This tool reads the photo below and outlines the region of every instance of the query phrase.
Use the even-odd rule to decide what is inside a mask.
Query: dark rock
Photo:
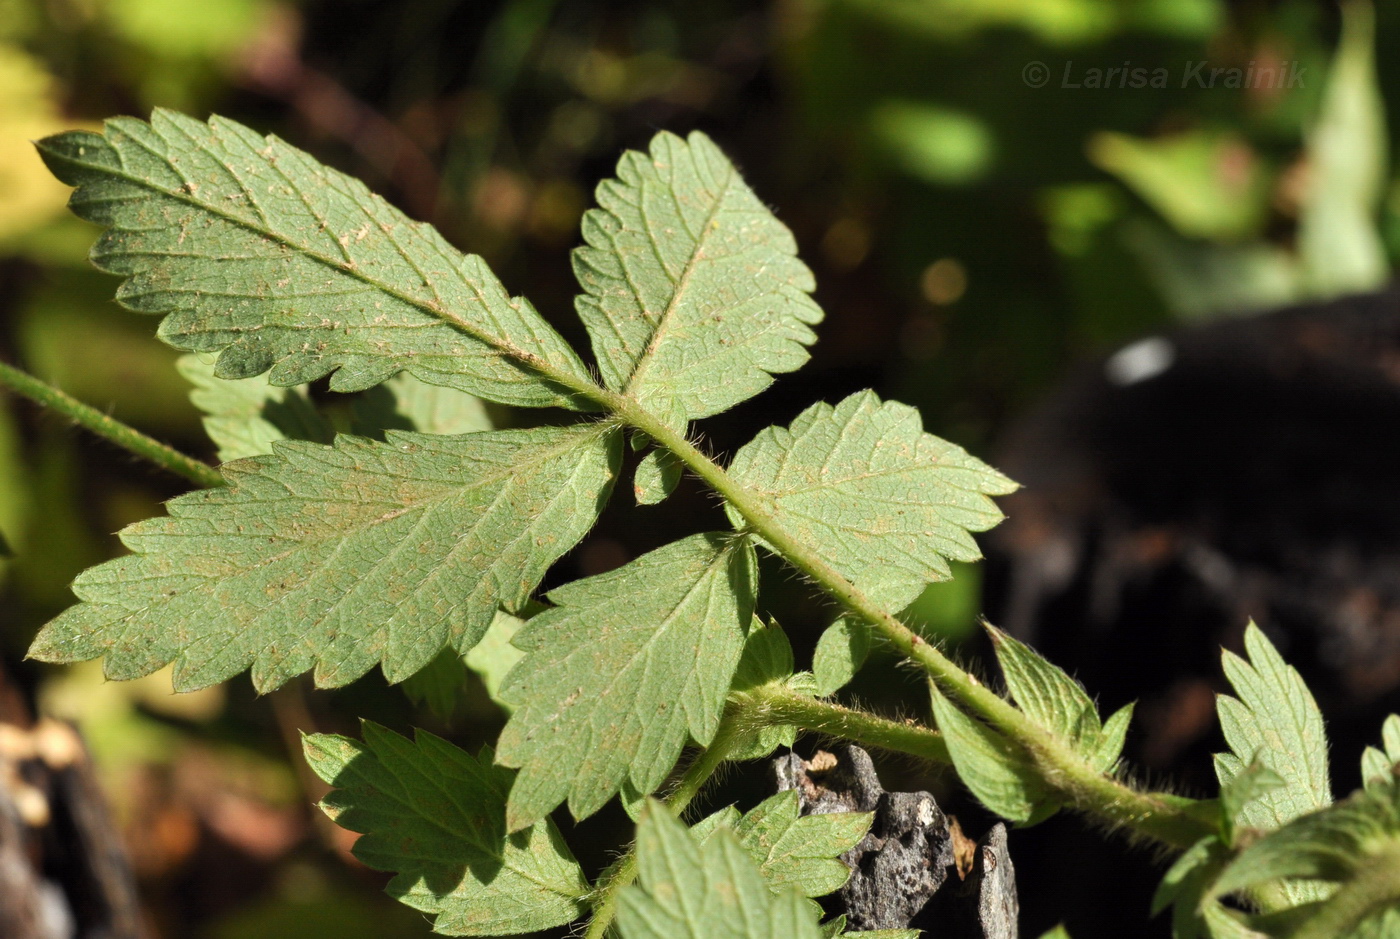
[[[905,929],[936,895],[936,936],[940,939],[1016,939],[1018,908],[1013,867],[1007,850],[1005,826],[998,824],[976,845],[972,870],[964,881],[958,875],[954,856],[955,828],[928,792],[896,793],[884,791],[867,753],[858,747],[847,744],[834,753],[820,752],[807,762],[792,752],[773,761],[778,791],[797,790],[803,815],[849,812],[875,812],[869,833],[841,859],[853,869],[851,877],[839,894],[850,930]]]

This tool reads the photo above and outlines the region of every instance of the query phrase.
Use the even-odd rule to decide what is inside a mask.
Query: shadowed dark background
[[[711,134],[796,236],[827,315],[809,365],[750,402],[695,427],[711,452],[730,454],[761,428],[865,386],[920,407],[928,428],[995,462],[1027,487],[1005,503],[1011,520],[982,542],[993,558],[926,592],[909,617],[976,660],[975,618],[983,611],[1074,671],[1106,708],[1141,699],[1128,751],[1147,779],[1207,791],[1219,644],[1234,646],[1252,615],[1312,681],[1332,724],[1338,790],[1356,785],[1360,745],[1375,738],[1400,685],[1400,504],[1391,491],[1400,466],[1400,300],[1385,290],[1400,243],[1400,192],[1386,156],[1400,105],[1400,9],[1340,11],[1330,3],[1196,0],[777,0],[771,3],[383,0],[0,0],[0,355],[177,447],[213,458],[170,351],[153,340],[154,322],[113,304],[114,281],[85,262],[94,230],[62,212],[66,189],[49,179],[27,141],[115,114],[146,115],[154,105],[228,116],[307,148],[479,255],[584,350],[568,256],[595,183],[659,129]],[[11,692],[0,720],[30,709],[79,721],[135,866],[154,936],[426,936],[424,920],[378,893],[385,878],[347,859],[348,839],[312,815],[296,730],[355,732],[355,717],[435,730],[472,749],[494,736],[504,718],[473,677],[447,715],[411,702],[375,674],[333,693],[295,686],[259,700],[244,678],[196,695],[170,696],[167,676],[105,684],[96,663],[60,670],[21,661],[37,628],[71,601],[71,577],[120,550],[114,531],[159,509],[182,485],[12,398],[0,398],[0,529],[16,555],[0,562],[0,651]],[[1168,934],[1163,920],[1142,926],[1159,867],[1151,853],[1104,845],[1077,820],[1060,818],[1012,836],[1027,936],[1064,920],[1075,937]],[[660,507],[635,508],[621,491],[594,534],[560,564],[545,586],[608,569],[723,516],[714,501],[688,480]],[[780,567],[765,563],[763,607],[785,626],[803,666],[832,610]],[[880,649],[842,698],[902,716],[927,717],[923,683]],[[991,823],[946,776],[896,759],[879,761],[887,789],[928,788],[977,835]],[[618,808],[563,829],[590,873],[607,864],[630,830]],[[705,802],[752,804],[769,785],[761,765],[738,766]]]

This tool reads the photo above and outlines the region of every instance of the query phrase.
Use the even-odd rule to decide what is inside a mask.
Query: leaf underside
[[[308,763],[323,780],[336,787],[321,803],[322,810],[340,826],[365,835],[355,843],[353,854],[372,869],[397,872],[386,890],[409,907],[437,915],[434,931],[445,935],[484,936],[525,933],[570,922],[585,913],[582,898],[590,888],[551,821],[507,837],[503,811],[512,773],[493,764],[489,747],[477,759],[433,734],[418,730],[413,741],[369,721],[363,724],[364,743],[336,735],[309,735],[303,742]]]
[[[1222,658],[1223,667],[1238,697],[1220,696],[1217,702],[1225,738],[1233,753],[1217,755],[1217,768],[1223,784],[1227,782],[1257,758],[1286,781],[1287,787],[1272,790],[1246,812],[1246,823],[1260,828],[1273,829],[1297,816],[1329,805],[1332,801],[1326,752],[1327,746],[1322,716],[1300,675],[1286,662],[1257,626],[1250,624],[1244,637],[1248,661],[1226,651]]]
[[[998,731],[961,711],[930,682],[933,715],[938,728],[943,734],[959,778],[984,806],[994,813],[1011,821],[1022,822],[1042,819],[1053,811],[1054,803],[1027,755]]]
[[[838,857],[866,833],[869,815],[800,817],[795,793],[778,794],[744,816],[727,809],[699,840],[646,795],[663,782],[689,739],[705,746],[715,735],[749,637],[753,659],[738,684],[791,679],[791,650],[775,628],[750,636],[758,574],[749,536],[710,533],[679,540],[614,571],[553,590],[552,607],[522,625],[515,619],[551,564],[583,538],[610,492],[620,464],[621,431],[597,424],[492,432],[479,398],[514,405],[590,409],[588,367],[523,298],[512,298],[479,257],[460,255],[430,226],[412,221],[357,182],[281,141],[216,116],[206,123],[159,109],[148,123],[125,117],[39,142],[45,163],[75,189],[71,209],[108,229],[91,252],[95,265],[124,278],[117,299],[130,309],[161,316],[160,338],[195,355],[182,360],[230,485],[173,499],[167,517],[132,525],[121,536],[134,553],[86,571],[73,587],[82,602],[43,628],[30,655],[53,662],[104,657],[109,678],[135,678],[174,661],[176,690],[194,690],[248,669],[261,691],[310,669],[321,686],[345,685],[378,664],[392,682],[415,675],[447,647],[448,681],[494,620],[504,639],[471,660],[512,713],[494,755],[471,756],[424,731],[413,741],[366,723],[363,742],[323,734],[306,738],[308,762],[335,789],[322,806],[342,826],[365,834],[354,851],[370,867],[397,872],[388,890],[409,906],[436,914],[435,930],[452,935],[518,934],[571,922],[585,912],[588,886],[546,815],[564,801],[582,819],[618,793],[643,808],[638,830],[639,885],[622,890],[618,926],[624,939],[819,939],[813,898],[839,888],[850,873]],[[584,292],[576,301],[605,383],[675,429],[746,400],[805,362],[822,314],[793,239],[706,136],[661,134],[646,153],[627,153],[585,217],[573,267]],[[1016,485],[961,449],[924,432],[916,410],[863,392],[763,432],[737,454],[729,471],[783,527],[878,602],[898,607],[980,553],[972,536],[1002,519],[991,499]],[[1011,818],[1030,818],[1045,802],[1003,739],[934,696],[956,763],[982,801]],[[859,665],[867,635],[841,622],[817,663],[823,687],[843,684]],[[368,392],[351,410],[356,436],[335,437],[303,386],[328,375],[331,390]],[[652,451],[634,478],[638,502],[657,503],[674,488],[681,467],[669,453]],[[794,732],[778,726],[747,745],[762,753]],[[1083,701],[1044,701],[1047,721]]]
[[[704,840],[721,827],[733,830],[775,892],[789,885],[795,887],[808,897],[820,897],[839,889],[850,878],[851,870],[839,857],[860,842],[869,828],[873,817],[872,813],[837,813],[801,815],[797,790],[789,790],[775,794],[742,815],[730,807],[698,823],[692,830]]]
[[[57,177],[76,188],[69,205],[78,216],[108,227],[91,252],[96,266],[125,278],[116,298],[129,309],[161,315],[160,338],[185,351],[218,352],[217,374],[241,379],[269,371],[274,386],[298,385],[330,374],[333,391],[362,391],[405,369],[425,380],[512,405],[583,407],[564,389],[542,377],[538,365],[585,384],[588,371],[562,338],[523,299],[510,297],[480,257],[462,255],[429,225],[413,222],[354,178],[323,166],[304,152],[222,117],[205,122],[158,109],[149,124],[129,117],[107,120],[103,133],[70,132],[39,141],[40,154]]]
[[[547,596],[556,606],[532,618],[512,640],[526,655],[507,678],[500,697],[515,709],[500,737],[498,760],[521,771],[512,790],[508,816],[512,829],[533,823],[566,799],[575,818],[595,813],[629,779],[636,793],[651,793],[674,767],[688,736],[703,745],[715,734],[740,656],[755,602],[756,566],[751,546],[731,535],[701,534],[664,546],[619,569],[557,588]]]
[[[788,428],[769,427],[738,451],[728,471],[736,482],[763,498],[777,523],[824,558],[835,569],[866,591],[912,598],[925,584],[951,578],[948,560],[975,561],[982,556],[970,533],[988,530],[1004,517],[988,496],[1013,492],[1017,485],[961,448],[924,432],[918,411],[904,404],[882,401],[871,391],[852,394],[834,407],[820,402],[800,414]],[[732,508],[730,518],[737,526],[745,523]]]
[[[1285,784],[1262,791],[1243,806],[1239,813],[1240,824],[1265,831],[1275,829],[1297,817],[1332,804],[1327,757],[1327,742],[1321,713],[1301,676],[1286,662],[1256,624],[1250,623],[1244,637],[1248,661],[1227,651],[1222,654],[1223,669],[1238,697],[1219,695],[1217,709],[1223,733],[1231,752],[1214,755],[1215,769],[1222,786],[1227,786],[1257,761],[1281,778]],[[1322,898],[1315,885],[1292,882],[1283,885],[1293,903],[1299,904]]]
[[[169,502],[169,516],[140,522],[123,532],[122,539],[135,553],[92,568],[75,581],[74,590],[83,601],[43,628],[29,654],[46,661],[69,662],[104,656],[109,678],[138,678],[174,660],[177,690],[213,685],[251,666],[254,685],[265,691],[312,667],[321,686],[344,685],[380,663],[390,682],[415,674],[447,644],[464,653],[485,633],[498,607],[519,608],[554,561],[575,544],[592,525],[617,473],[620,435],[594,424],[571,427],[485,432],[451,437],[393,432],[386,444],[342,435],[333,447],[301,442],[278,442],[274,454],[225,465],[229,488],[192,493]]]
[[[425,383],[406,372],[400,374],[371,390],[356,403],[355,419],[381,433],[389,429],[412,430],[430,434],[453,435],[495,429],[491,419],[481,399],[450,387]]]
[[[666,132],[653,138],[649,153],[627,152],[618,163],[617,179],[602,182],[595,193],[599,207],[586,213],[581,227],[586,244],[574,252],[574,271],[584,291],[575,306],[587,328],[605,383],[659,412],[674,414],[677,423],[716,414],[766,389],[775,373],[795,371],[809,359],[806,347],[816,340],[810,326],[822,320],[822,312],[809,295],[815,285],[811,271],[796,256],[795,238],[745,184],[734,167],[714,143],[697,131],[684,140]]]
[[[990,636],[1009,691],[1019,708],[1044,729],[1057,735],[1097,769],[1106,770],[1118,759],[1130,711],[1115,714],[1107,734],[1094,703],[1082,686],[1061,669],[1015,638],[987,624],[986,628]]]

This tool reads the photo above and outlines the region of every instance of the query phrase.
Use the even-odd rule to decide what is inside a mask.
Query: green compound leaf
[[[1291,939],[1330,939],[1337,936],[1391,935],[1378,929],[1382,921],[1394,921],[1400,906],[1400,785],[1391,780],[1357,792],[1338,804],[1297,818],[1245,848],[1222,873],[1213,890],[1217,896],[1277,881],[1289,884],[1307,883],[1317,889],[1308,917],[1287,932]]]
[[[618,927],[623,939],[821,939],[816,913],[797,889],[790,887],[775,895],[734,833],[721,828],[702,844],[660,804],[651,799],[642,813],[637,836],[638,884],[626,888],[619,893]]]
[[[372,869],[397,872],[386,891],[406,905],[437,916],[433,931],[444,935],[491,936],[525,933],[571,922],[586,912],[583,897],[590,888],[561,837],[550,821],[508,837],[503,813],[512,773],[493,765],[489,747],[476,758],[426,731],[417,730],[413,741],[371,722],[363,723],[363,742],[335,735],[308,735],[304,740],[306,760],[319,777],[336,788],[319,805],[342,828],[363,833],[352,853]]]
[[[273,454],[225,465],[229,487],[184,495],[168,503],[170,516],[134,524],[121,536],[133,553],[80,574],[73,589],[83,601],[43,628],[29,654],[44,661],[69,662],[104,656],[109,678],[139,678],[174,660],[177,690],[213,685],[251,666],[254,686],[265,691],[312,667],[319,686],[345,685],[380,662],[389,681],[401,681],[425,666],[446,644],[465,652],[484,634],[499,606],[519,609],[549,567],[591,527],[617,473],[620,435],[596,424],[571,427],[499,431],[448,437],[392,432],[387,444],[342,435],[333,447],[290,441],[275,443]]]
[[[420,377],[510,405],[582,407],[566,390],[542,378],[542,370],[588,384],[588,369],[524,299],[511,298],[479,257],[460,255],[431,226],[413,222],[354,179],[327,167],[275,137],[264,137],[232,121],[215,116],[206,124],[174,112],[157,110],[149,123],[120,117],[105,123],[103,133],[71,132],[42,140],[38,148],[53,174],[76,189],[69,206],[81,217],[109,228],[93,248],[92,259],[102,269],[126,277],[116,296],[129,309],[166,316],[159,330],[163,340],[186,351],[221,352],[216,370],[221,377],[247,378],[269,370],[273,385],[295,385],[330,374],[332,390],[354,391],[372,387],[405,368]]]
[[[850,878],[851,870],[838,856],[852,848],[864,837],[873,819],[873,813],[839,813],[802,816],[797,791],[789,790],[774,795],[741,816],[731,807],[711,816],[692,828],[692,832],[704,842],[722,827],[735,833],[775,892],[791,884],[807,897],[820,897],[838,890]]]
[[[1368,789],[1378,784],[1392,780],[1395,776],[1396,765],[1400,763],[1400,716],[1392,714],[1385,721],[1382,728],[1382,740],[1383,750],[1368,746],[1364,751],[1361,764],[1363,781]]]
[[[930,682],[933,713],[937,727],[943,734],[959,778],[987,809],[1009,821],[1033,823],[1048,817],[1057,807],[1025,753],[995,729],[963,713]]]
[[[990,636],[1009,691],[1019,708],[1040,726],[1067,741],[1082,755],[1096,754],[1100,746],[1103,729],[1095,705],[1083,688],[1061,669],[1045,659],[1028,646],[989,624],[983,624]]]
[[[775,373],[795,371],[809,359],[806,347],[816,340],[810,325],[820,321],[823,313],[809,296],[815,285],[811,271],[797,257],[794,237],[744,183],[722,151],[698,131],[685,140],[665,132],[653,138],[649,153],[627,152],[618,163],[618,179],[603,181],[595,192],[599,207],[586,213],[581,227],[586,244],[574,252],[574,271],[585,292],[576,300],[607,387],[630,395],[658,412],[676,410],[680,423],[718,413],[766,389]]]
[[[916,409],[896,402],[882,402],[874,393],[864,390],[834,406],[822,402],[804,411],[788,428],[768,427],[737,453],[729,470],[734,480],[762,497],[777,523],[820,554],[833,567],[863,589],[903,596],[911,600],[926,583],[950,579],[949,559],[971,561],[982,556],[970,533],[989,529],[1004,517],[988,496],[1010,493],[1017,485],[960,448],[924,432]],[[731,520],[740,527],[744,520],[730,507]]]
[[[498,740],[498,761],[521,770],[511,794],[507,817],[512,831],[533,823],[566,799],[576,819],[595,813],[628,779],[638,794],[652,793],[676,764],[688,736],[704,746],[717,730],[753,613],[757,573],[753,550],[746,540],[723,534],[700,534],[661,547],[616,570],[557,588],[547,596],[557,606],[532,618],[513,640],[527,655],[509,674],[500,695],[515,710]]]
[[[214,355],[188,354],[177,360],[177,369],[194,387],[190,394],[191,402],[205,414],[202,426],[218,448],[218,459],[224,462],[272,452],[273,441],[293,439],[330,443],[334,436],[333,428],[307,397],[304,387],[282,388],[272,386],[264,375],[239,380],[219,378],[214,373]]]

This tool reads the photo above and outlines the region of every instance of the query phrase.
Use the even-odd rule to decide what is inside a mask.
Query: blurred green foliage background
[[[986,454],[997,433],[1078,363],[1171,322],[1228,315],[1384,285],[1400,248],[1400,184],[1387,159],[1400,118],[1400,5],[1210,0],[639,0],[609,4],[584,0],[0,0],[0,355],[156,436],[212,459],[172,353],[153,339],[153,323],[114,305],[114,283],[85,262],[95,231],[63,212],[67,189],[48,177],[29,142],[49,133],[159,106],[224,115],[279,135],[366,182],[492,265],[583,348],[568,260],[579,217],[622,148],[643,146],[656,129],[704,129],[725,148],[798,237],[828,316],[810,367],[759,398],[698,428],[715,451],[731,451],[762,425],[789,420],[804,404],[867,386],[920,406],[931,430]],[[14,556],[0,562],[0,643],[6,667],[46,711],[82,721],[130,843],[158,936],[423,936],[427,925],[377,892],[382,878],[347,861],[346,838],[312,817],[295,730],[353,730],[353,716],[430,727],[471,746],[493,735],[502,718],[474,677],[460,693],[416,704],[375,677],[331,694],[294,688],[257,700],[245,683],[175,698],[163,674],[129,684],[103,683],[98,665],[43,671],[20,661],[37,627],[68,603],[71,576],[118,551],[113,531],[154,513],[181,485],[23,404],[0,397],[0,529]],[[660,508],[613,510],[559,576],[600,572],[665,541],[715,505],[685,487]],[[976,570],[930,590],[910,614],[941,636],[965,636],[979,608]],[[808,651],[829,612],[780,574],[764,601]],[[915,679],[878,659],[849,693],[888,706],[923,699]],[[625,835],[621,813],[607,812],[575,828],[580,857],[596,871]],[[1028,909],[1026,928],[1033,933],[1074,911]]]

